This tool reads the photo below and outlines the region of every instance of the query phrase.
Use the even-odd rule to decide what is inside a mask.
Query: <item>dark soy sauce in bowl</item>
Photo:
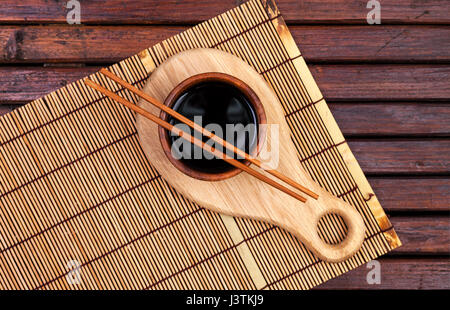
[[[218,124],[222,129],[222,134],[213,132],[225,140],[232,143],[245,152],[250,153],[255,150],[258,142],[258,134],[257,130],[258,118],[256,111],[249,99],[237,88],[230,84],[218,81],[201,82],[188,88],[175,100],[172,108],[179,113],[191,120],[194,121],[194,117],[202,116],[202,121],[201,125],[205,128],[209,124]],[[209,159],[204,157],[204,151],[191,144],[189,148],[175,147],[172,151],[177,153],[177,156],[183,158],[178,160],[184,165],[191,169],[200,173],[213,174],[222,174],[237,169],[221,159]],[[244,127],[250,124],[253,125],[256,130],[251,131],[245,130],[234,131],[234,136],[227,133],[226,124],[242,124]],[[169,116],[168,120],[173,125],[181,124],[181,122]],[[169,142],[170,148],[176,139],[181,139],[177,136],[170,136]],[[209,137],[203,137],[204,142],[208,141]],[[193,135],[194,131],[190,129],[189,133]],[[197,152],[197,159],[194,156],[194,152]],[[219,149],[225,152],[225,148]],[[215,147],[220,147],[216,143]]]

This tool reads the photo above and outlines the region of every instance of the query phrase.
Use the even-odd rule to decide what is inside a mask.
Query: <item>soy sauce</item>
[[[244,126],[251,124],[257,129],[257,115],[252,105],[248,99],[240,90],[233,86],[222,82],[206,82],[193,86],[185,91],[175,102],[172,108],[179,113],[193,121],[195,116],[202,116],[202,121],[201,125],[205,127],[209,124],[217,124],[222,128],[223,135],[215,133],[223,139],[235,144],[238,148],[248,153],[254,150],[257,144],[258,135],[257,130],[249,131],[241,130],[235,132],[234,137],[226,135],[226,124],[241,124]],[[180,161],[194,170],[205,173],[223,173],[235,168],[221,159],[206,159],[201,150],[202,154],[200,159],[194,159],[194,149],[197,148],[197,152],[199,151],[197,146],[190,145],[189,149],[187,150],[181,148],[179,154],[190,155],[187,160],[185,155]],[[169,121],[173,126],[182,123],[170,116]],[[181,138],[169,134],[171,148],[174,141]],[[202,141],[206,142],[210,139],[204,136]],[[189,133],[193,136],[194,130],[190,129]],[[225,153],[225,147],[221,150]]]

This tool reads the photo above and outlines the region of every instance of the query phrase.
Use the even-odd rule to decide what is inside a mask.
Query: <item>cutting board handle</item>
[[[314,221],[312,221],[312,225],[311,234],[308,238],[310,248],[317,256],[326,261],[331,262],[341,262],[351,257],[360,249],[365,237],[365,226],[361,215],[352,207],[336,197],[332,197],[327,193],[321,193],[329,197],[326,197],[327,203],[323,203],[321,208],[314,208],[315,210]],[[337,244],[330,244],[326,242],[320,237],[318,225],[321,218],[328,214],[333,214],[340,215],[348,228],[347,234],[341,242]],[[304,224],[304,217],[301,225]]]

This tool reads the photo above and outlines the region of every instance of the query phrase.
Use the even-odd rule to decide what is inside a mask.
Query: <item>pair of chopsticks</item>
[[[85,84],[98,91],[104,95],[122,104],[137,113],[156,123],[160,126],[174,133],[193,144],[209,152],[215,156],[240,169],[281,191],[303,202],[306,202],[306,198],[271,179],[263,174],[236,160],[228,157],[222,152],[163,120],[140,107],[119,96],[115,93],[88,79],[84,79]],[[117,76],[104,68],[99,71],[104,75],[163,111],[216,142],[235,154],[239,155],[262,169],[262,163],[237,147],[205,129],[147,94]],[[270,174],[311,197],[317,199],[318,195],[286,176],[275,170],[265,170]]]

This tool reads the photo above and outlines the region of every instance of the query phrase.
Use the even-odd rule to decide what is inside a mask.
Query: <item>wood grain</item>
[[[113,24],[136,23],[152,24],[157,23],[196,23],[212,17],[232,8],[245,1],[239,0],[224,0],[220,1],[206,0],[199,1],[191,0],[178,1],[174,0],[152,0],[148,1],[132,0],[125,2],[118,0],[101,0],[96,2],[86,1],[81,1],[82,11],[82,23],[109,23]],[[369,11],[366,7],[366,2],[355,0],[333,0],[325,2],[320,0],[308,0],[304,1],[290,0],[278,0],[277,5],[288,23],[361,23],[366,24],[366,16]],[[449,23],[449,1],[441,0],[416,1],[411,0],[384,0],[382,4],[382,23]],[[0,9],[0,22],[33,23],[59,22],[65,23],[67,14],[66,1],[60,0],[51,1],[39,0],[27,0],[19,2],[12,0],[4,0]]]
[[[448,83],[450,75],[450,67],[443,65],[309,65],[311,71],[326,99],[330,101],[335,100],[380,100],[415,100],[419,99],[440,100],[447,100],[450,96],[450,83]]]
[[[445,258],[403,258],[399,259],[385,258],[378,259],[381,265],[381,282],[379,285],[375,284],[369,285],[366,280],[367,274],[373,267],[367,268],[367,265],[362,266],[340,277],[331,280],[317,287],[317,289],[402,289],[415,290],[424,289],[428,290],[435,289],[450,289],[450,261]]]
[[[422,136],[432,137],[433,136],[448,136],[450,133],[450,105],[446,103],[428,103],[410,102],[396,103],[382,102],[372,103],[347,102],[343,103],[329,103],[329,106],[340,128],[346,137],[355,137],[363,135],[368,136]]]
[[[0,41],[1,51],[0,62],[12,63],[23,62],[44,62],[48,63],[57,62],[116,62],[123,59],[178,33],[189,27],[159,26],[86,26],[53,25],[49,26],[0,26]]]
[[[13,67],[0,67],[0,102],[5,103],[26,103],[40,97],[64,86],[99,70],[99,67],[68,67],[64,68],[56,67],[25,67],[21,68]]]
[[[450,140],[445,139],[439,140],[392,140],[350,140],[349,143],[351,149],[363,170],[367,174],[386,174],[390,173],[397,174],[449,174],[450,170]]]
[[[29,26],[12,25],[8,26],[0,26],[0,63],[22,63],[81,62],[85,63],[100,62],[116,62],[140,51],[188,28],[187,26],[79,26],[67,25]],[[367,25],[365,26],[293,26],[289,28],[294,38],[307,62],[338,61],[390,62],[445,61],[450,61],[450,41],[441,39],[450,36],[450,29],[445,26],[404,26],[400,25],[390,26],[381,25],[375,27]]]
[[[445,26],[417,26],[413,25],[407,26],[402,25],[388,26],[384,25],[370,26],[290,26],[294,39],[308,63],[322,61],[351,61],[374,62],[407,62],[430,61],[448,61],[450,44],[449,40],[442,39],[450,36],[450,29]]]
[[[397,177],[392,178],[384,177],[370,177],[369,182],[372,186],[374,191],[384,208],[389,212],[393,212],[405,211],[409,212],[414,211],[419,212],[450,211],[450,179],[447,177],[437,177],[433,178],[425,177],[405,177],[401,178]]]
[[[330,101],[368,101],[381,100],[385,101],[404,100],[438,100],[442,101],[450,99],[450,86],[448,82],[450,75],[450,66],[446,65],[309,65],[310,69],[326,99]],[[0,67],[0,103],[24,103],[38,98],[67,84],[87,75],[100,69],[96,66],[64,68],[58,67],[15,67]]]
[[[395,228],[397,233],[402,241],[402,246],[396,249],[387,255],[395,255],[399,254],[406,255],[448,255],[450,252],[450,222],[447,216],[441,216],[432,215],[428,216],[417,216],[413,217],[405,216],[391,216],[390,220]]]

